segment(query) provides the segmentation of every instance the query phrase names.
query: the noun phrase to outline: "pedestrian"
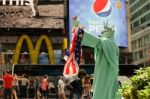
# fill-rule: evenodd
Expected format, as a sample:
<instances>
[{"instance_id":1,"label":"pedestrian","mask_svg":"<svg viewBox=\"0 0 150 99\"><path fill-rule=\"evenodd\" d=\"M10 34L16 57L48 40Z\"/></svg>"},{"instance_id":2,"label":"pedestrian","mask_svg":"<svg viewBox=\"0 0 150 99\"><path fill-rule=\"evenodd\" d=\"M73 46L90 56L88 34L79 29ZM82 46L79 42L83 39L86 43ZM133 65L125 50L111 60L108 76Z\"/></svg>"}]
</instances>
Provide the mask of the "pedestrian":
<instances>
[{"instance_id":1,"label":"pedestrian","mask_svg":"<svg viewBox=\"0 0 150 99\"><path fill-rule=\"evenodd\" d=\"M55 84L54 86L54 82L55 81L51 80L49 82L49 92L54 93L52 94L56 93Z\"/></svg>"},{"instance_id":2,"label":"pedestrian","mask_svg":"<svg viewBox=\"0 0 150 99\"><path fill-rule=\"evenodd\" d=\"M63 76L60 76L58 83L58 93L59 99L66 99L65 90L65 85Z\"/></svg>"},{"instance_id":3,"label":"pedestrian","mask_svg":"<svg viewBox=\"0 0 150 99\"><path fill-rule=\"evenodd\" d=\"M84 69L80 69L78 74L78 78L77 78L70 83L70 85L71 93L69 93L74 95L72 96L76 99L81 99L83 89L82 85L82 81L83 77L87 75L87 73ZM72 99L72 97L69 98Z\"/></svg>"},{"instance_id":4,"label":"pedestrian","mask_svg":"<svg viewBox=\"0 0 150 99\"><path fill-rule=\"evenodd\" d=\"M38 96L39 90L39 79L37 77L34 82L35 92L35 98L38 99L39 95Z\"/></svg>"},{"instance_id":5,"label":"pedestrian","mask_svg":"<svg viewBox=\"0 0 150 99\"><path fill-rule=\"evenodd\" d=\"M29 84L28 91L28 98L31 99L29 98L33 99L35 96L35 92L34 81L32 80L31 79Z\"/></svg>"},{"instance_id":6,"label":"pedestrian","mask_svg":"<svg viewBox=\"0 0 150 99\"><path fill-rule=\"evenodd\" d=\"M86 75L88 76L83 77L82 82L83 91L82 92L82 98L80 99L92 99L92 92L91 91L92 85L90 76Z\"/></svg>"},{"instance_id":7,"label":"pedestrian","mask_svg":"<svg viewBox=\"0 0 150 99\"><path fill-rule=\"evenodd\" d=\"M6 70L6 73L3 78L4 90L3 94L4 92L4 99L11 99L12 97L12 88L13 84L12 86L13 82L14 79L12 75L10 75L10 71L8 70Z\"/></svg>"},{"instance_id":8,"label":"pedestrian","mask_svg":"<svg viewBox=\"0 0 150 99\"><path fill-rule=\"evenodd\" d=\"M27 98L27 92L29 84L28 76L25 74L24 73L21 79L20 84L19 93L20 99Z\"/></svg>"},{"instance_id":9,"label":"pedestrian","mask_svg":"<svg viewBox=\"0 0 150 99\"><path fill-rule=\"evenodd\" d=\"M18 79L16 74L13 75L14 78L12 90L14 98L14 99L18 99L17 93L18 91Z\"/></svg>"},{"instance_id":10,"label":"pedestrian","mask_svg":"<svg viewBox=\"0 0 150 99\"><path fill-rule=\"evenodd\" d=\"M44 99L48 99L48 76L46 75L44 75L44 77L42 81L41 87L42 93L42 98Z\"/></svg>"}]
</instances>

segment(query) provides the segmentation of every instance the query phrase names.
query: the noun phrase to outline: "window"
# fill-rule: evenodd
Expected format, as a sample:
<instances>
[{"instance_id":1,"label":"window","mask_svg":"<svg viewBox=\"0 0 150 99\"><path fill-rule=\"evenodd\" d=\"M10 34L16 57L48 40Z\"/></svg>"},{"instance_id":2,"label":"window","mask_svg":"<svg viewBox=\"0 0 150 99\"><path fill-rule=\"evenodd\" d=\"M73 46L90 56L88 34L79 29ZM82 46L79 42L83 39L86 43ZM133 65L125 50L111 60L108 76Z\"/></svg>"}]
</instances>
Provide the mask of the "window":
<instances>
[{"instance_id":1,"label":"window","mask_svg":"<svg viewBox=\"0 0 150 99\"><path fill-rule=\"evenodd\" d=\"M145 16L141 18L141 24L145 22L146 20Z\"/></svg>"},{"instance_id":2,"label":"window","mask_svg":"<svg viewBox=\"0 0 150 99\"><path fill-rule=\"evenodd\" d=\"M134 55L134 59L136 62L139 58L138 52L135 52Z\"/></svg>"},{"instance_id":3,"label":"window","mask_svg":"<svg viewBox=\"0 0 150 99\"><path fill-rule=\"evenodd\" d=\"M138 27L139 25L139 20L133 23L134 28Z\"/></svg>"},{"instance_id":4,"label":"window","mask_svg":"<svg viewBox=\"0 0 150 99\"><path fill-rule=\"evenodd\" d=\"M146 17L146 21L149 21L150 17L150 13L149 13L144 17Z\"/></svg>"},{"instance_id":5,"label":"window","mask_svg":"<svg viewBox=\"0 0 150 99\"><path fill-rule=\"evenodd\" d=\"M132 46L131 45L133 51L135 48L135 42L133 40L131 44Z\"/></svg>"},{"instance_id":6,"label":"window","mask_svg":"<svg viewBox=\"0 0 150 99\"><path fill-rule=\"evenodd\" d=\"M147 11L149 11L150 9L150 3L149 3L147 4L143 7L144 8L139 9L136 13L132 15L132 17L131 21L134 20ZM134 6L134 10L132 11L136 10L139 6L141 6L143 0L139 0L142 2L138 2L140 3ZM142 18L141 20L143 20Z\"/></svg>"},{"instance_id":7,"label":"window","mask_svg":"<svg viewBox=\"0 0 150 99\"><path fill-rule=\"evenodd\" d=\"M150 30L149 33L147 37L149 43L150 41Z\"/></svg>"},{"instance_id":8,"label":"window","mask_svg":"<svg viewBox=\"0 0 150 99\"><path fill-rule=\"evenodd\" d=\"M147 57L147 49L144 49L144 57Z\"/></svg>"},{"instance_id":9,"label":"window","mask_svg":"<svg viewBox=\"0 0 150 99\"><path fill-rule=\"evenodd\" d=\"M144 44L147 44L148 42L148 38L149 40L148 35L145 35L144 38Z\"/></svg>"},{"instance_id":10,"label":"window","mask_svg":"<svg viewBox=\"0 0 150 99\"><path fill-rule=\"evenodd\" d=\"M143 58L143 51L139 51L139 57L140 59Z\"/></svg>"},{"instance_id":11,"label":"window","mask_svg":"<svg viewBox=\"0 0 150 99\"><path fill-rule=\"evenodd\" d=\"M129 0L130 5L137 0Z\"/></svg>"},{"instance_id":12,"label":"window","mask_svg":"<svg viewBox=\"0 0 150 99\"><path fill-rule=\"evenodd\" d=\"M132 41L132 48L133 50L137 48L137 40L133 40L135 41Z\"/></svg>"}]
</instances>

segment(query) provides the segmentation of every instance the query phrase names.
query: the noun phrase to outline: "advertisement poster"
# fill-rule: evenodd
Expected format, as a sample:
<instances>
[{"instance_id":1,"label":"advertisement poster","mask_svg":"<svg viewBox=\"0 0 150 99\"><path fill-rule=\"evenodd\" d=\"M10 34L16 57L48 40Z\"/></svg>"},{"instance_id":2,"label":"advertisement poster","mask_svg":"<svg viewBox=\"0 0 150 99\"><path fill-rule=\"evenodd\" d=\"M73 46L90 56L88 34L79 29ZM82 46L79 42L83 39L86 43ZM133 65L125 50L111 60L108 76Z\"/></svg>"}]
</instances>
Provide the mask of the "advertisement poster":
<instances>
[{"instance_id":1,"label":"advertisement poster","mask_svg":"<svg viewBox=\"0 0 150 99\"><path fill-rule=\"evenodd\" d=\"M90 33L95 36L100 36L104 28L104 24L108 23L108 26L113 28L115 32L115 36L114 34L116 44L121 47L127 47L127 34L126 17L126 0L69 0L69 19L70 39L71 37L71 29L73 24L71 23L73 22L72 18L73 16L77 16L77 18L81 25L82 25L85 27L85 31L89 32Z\"/></svg>"}]
</instances>

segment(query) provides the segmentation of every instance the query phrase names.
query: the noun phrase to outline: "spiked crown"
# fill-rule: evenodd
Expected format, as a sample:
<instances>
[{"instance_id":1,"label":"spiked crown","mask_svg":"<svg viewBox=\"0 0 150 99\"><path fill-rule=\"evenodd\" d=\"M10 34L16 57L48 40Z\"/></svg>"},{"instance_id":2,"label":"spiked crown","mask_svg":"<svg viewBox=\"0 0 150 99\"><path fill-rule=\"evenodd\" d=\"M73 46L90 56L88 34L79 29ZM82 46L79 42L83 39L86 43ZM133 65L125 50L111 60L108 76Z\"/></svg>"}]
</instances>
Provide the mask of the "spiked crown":
<instances>
[{"instance_id":1,"label":"spiked crown","mask_svg":"<svg viewBox=\"0 0 150 99\"><path fill-rule=\"evenodd\" d=\"M105 21L103 25L104 26L104 30L100 33L102 33L102 36L106 34L112 36L114 36L114 26L112 26L110 27L108 23L108 20L105 24Z\"/></svg>"}]
</instances>

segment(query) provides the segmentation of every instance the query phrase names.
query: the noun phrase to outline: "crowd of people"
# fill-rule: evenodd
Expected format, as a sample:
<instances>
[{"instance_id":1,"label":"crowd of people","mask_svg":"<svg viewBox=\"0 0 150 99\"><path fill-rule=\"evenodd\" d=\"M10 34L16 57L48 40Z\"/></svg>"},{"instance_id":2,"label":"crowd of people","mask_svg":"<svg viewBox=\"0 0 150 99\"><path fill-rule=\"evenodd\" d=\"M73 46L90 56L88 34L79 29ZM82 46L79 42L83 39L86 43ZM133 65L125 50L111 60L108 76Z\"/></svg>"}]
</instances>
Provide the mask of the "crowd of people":
<instances>
[{"instance_id":1,"label":"crowd of people","mask_svg":"<svg viewBox=\"0 0 150 99\"><path fill-rule=\"evenodd\" d=\"M16 74L12 75L11 75L9 70L7 70L5 75L3 77L3 93L1 97L5 99L29 99L27 98L34 99L48 99L50 98L50 94L56 94L57 98L60 99L92 99L92 95L93 91L92 90L93 78L92 76L88 76L85 70L81 69L79 72L78 77L68 78L62 77L64 76L59 76L55 81L49 78L48 75L44 75L41 79L38 77L28 79L30 78L25 74L24 74L21 76L17 76Z\"/></svg>"}]
</instances>

